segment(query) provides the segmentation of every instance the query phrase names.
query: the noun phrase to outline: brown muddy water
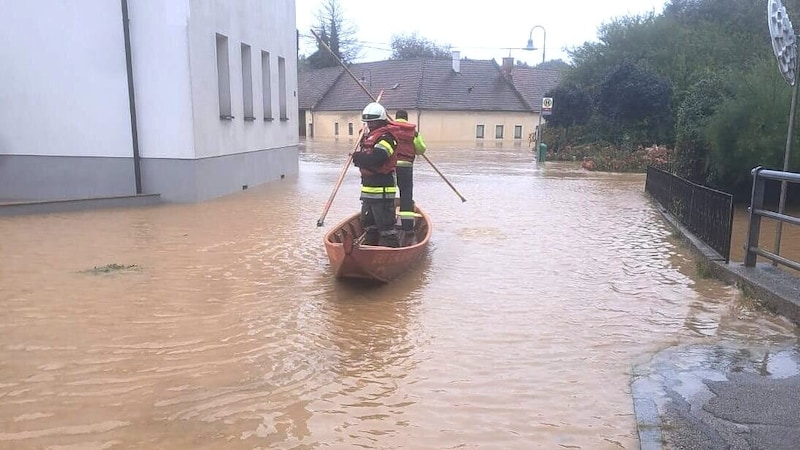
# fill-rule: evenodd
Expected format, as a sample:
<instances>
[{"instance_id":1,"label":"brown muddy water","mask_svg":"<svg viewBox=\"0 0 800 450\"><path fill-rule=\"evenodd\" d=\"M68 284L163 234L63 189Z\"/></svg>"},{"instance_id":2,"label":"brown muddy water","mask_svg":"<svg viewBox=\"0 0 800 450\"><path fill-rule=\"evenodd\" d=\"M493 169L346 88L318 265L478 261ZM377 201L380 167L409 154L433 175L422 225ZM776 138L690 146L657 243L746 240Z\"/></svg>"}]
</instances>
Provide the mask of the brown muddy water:
<instances>
[{"instance_id":1,"label":"brown muddy water","mask_svg":"<svg viewBox=\"0 0 800 450\"><path fill-rule=\"evenodd\" d=\"M630 385L632 368L668 346L697 343L769 348L797 346L796 328L782 318L763 311L734 288L697 275L696 264L644 194L644 175L589 173L570 163L548 163L538 168L526 148L430 146L429 157L468 201L464 204L423 160L417 165L416 198L434 220L431 247L419 265L388 286L370 287L333 280L321 240L326 229L358 208L358 174L351 168L321 228L316 226L351 144L326 142L303 146L299 176L204 203L0 218L0 449L276 449L349 448L636 449L638 442Z\"/></svg>"}]
</instances>

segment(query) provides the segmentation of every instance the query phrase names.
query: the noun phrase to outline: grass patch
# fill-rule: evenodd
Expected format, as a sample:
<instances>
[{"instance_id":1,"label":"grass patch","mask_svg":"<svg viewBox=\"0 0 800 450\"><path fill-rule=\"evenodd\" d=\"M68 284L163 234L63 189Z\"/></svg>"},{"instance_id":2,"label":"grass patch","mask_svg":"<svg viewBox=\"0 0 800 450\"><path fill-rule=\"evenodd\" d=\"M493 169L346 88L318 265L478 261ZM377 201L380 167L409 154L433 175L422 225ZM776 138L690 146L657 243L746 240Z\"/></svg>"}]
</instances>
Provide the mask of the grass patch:
<instances>
[{"instance_id":1,"label":"grass patch","mask_svg":"<svg viewBox=\"0 0 800 450\"><path fill-rule=\"evenodd\" d=\"M104 274L122 272L135 271L142 270L138 265L134 264L126 265L113 263L102 266L95 266L91 269L84 270L83 273L98 274Z\"/></svg>"},{"instance_id":2,"label":"grass patch","mask_svg":"<svg viewBox=\"0 0 800 450\"><path fill-rule=\"evenodd\" d=\"M698 276L702 279L709 279L715 277L708 263L699 260L696 264L696 269Z\"/></svg>"}]
</instances>

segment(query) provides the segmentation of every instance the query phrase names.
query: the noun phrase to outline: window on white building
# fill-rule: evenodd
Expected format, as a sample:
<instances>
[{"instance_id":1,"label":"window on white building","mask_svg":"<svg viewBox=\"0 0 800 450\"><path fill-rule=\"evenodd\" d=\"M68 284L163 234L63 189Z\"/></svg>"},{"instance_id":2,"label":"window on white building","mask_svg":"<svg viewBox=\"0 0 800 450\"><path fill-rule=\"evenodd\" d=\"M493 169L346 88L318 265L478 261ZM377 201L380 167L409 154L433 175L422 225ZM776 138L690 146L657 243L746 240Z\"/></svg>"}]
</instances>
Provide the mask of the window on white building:
<instances>
[{"instance_id":1,"label":"window on white building","mask_svg":"<svg viewBox=\"0 0 800 450\"><path fill-rule=\"evenodd\" d=\"M272 100L271 73L270 52L261 51L262 84L262 96L264 116L264 121L272 121L274 118L272 108Z\"/></svg>"},{"instance_id":2,"label":"window on white building","mask_svg":"<svg viewBox=\"0 0 800 450\"><path fill-rule=\"evenodd\" d=\"M522 125L515 125L514 130L514 139L522 139Z\"/></svg>"},{"instance_id":3,"label":"window on white building","mask_svg":"<svg viewBox=\"0 0 800 450\"><path fill-rule=\"evenodd\" d=\"M476 126L476 138L481 139L485 138L484 137L485 131L485 126L481 124L480 124Z\"/></svg>"},{"instance_id":4,"label":"window on white building","mask_svg":"<svg viewBox=\"0 0 800 450\"><path fill-rule=\"evenodd\" d=\"M348 123L348 134L351 136L355 135L354 134L354 126L352 122Z\"/></svg>"},{"instance_id":5,"label":"window on white building","mask_svg":"<svg viewBox=\"0 0 800 450\"><path fill-rule=\"evenodd\" d=\"M253 96L252 73L251 48L248 44L242 43L241 48L242 75L243 103L243 112L245 121L251 121L255 120L253 109Z\"/></svg>"},{"instance_id":6,"label":"window on white building","mask_svg":"<svg viewBox=\"0 0 800 450\"><path fill-rule=\"evenodd\" d=\"M282 57L278 57L278 74L279 78L278 82L279 86L279 108L280 120L288 120L287 93L286 64L285 58Z\"/></svg>"},{"instance_id":7,"label":"window on white building","mask_svg":"<svg viewBox=\"0 0 800 450\"><path fill-rule=\"evenodd\" d=\"M495 136L497 139L503 139L504 130L504 126L502 125L496 125L496 129Z\"/></svg>"},{"instance_id":8,"label":"window on white building","mask_svg":"<svg viewBox=\"0 0 800 450\"><path fill-rule=\"evenodd\" d=\"M231 99L230 76L229 63L228 40L226 36L216 33L216 50L217 64L218 86L219 108L220 118L227 120L233 119L231 107Z\"/></svg>"},{"instance_id":9,"label":"window on white building","mask_svg":"<svg viewBox=\"0 0 800 450\"><path fill-rule=\"evenodd\" d=\"M336 122L334 124L334 135L337 136L339 135L339 124L340 123Z\"/></svg>"}]
</instances>

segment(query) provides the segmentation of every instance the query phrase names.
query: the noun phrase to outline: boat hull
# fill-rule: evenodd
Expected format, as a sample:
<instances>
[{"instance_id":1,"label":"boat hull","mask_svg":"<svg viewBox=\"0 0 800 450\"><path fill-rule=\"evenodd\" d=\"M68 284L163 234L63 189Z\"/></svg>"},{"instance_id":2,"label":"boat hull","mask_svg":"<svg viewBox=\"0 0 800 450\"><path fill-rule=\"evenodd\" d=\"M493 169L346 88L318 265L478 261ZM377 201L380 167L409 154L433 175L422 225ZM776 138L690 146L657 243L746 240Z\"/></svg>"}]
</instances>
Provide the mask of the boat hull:
<instances>
[{"instance_id":1,"label":"boat hull","mask_svg":"<svg viewBox=\"0 0 800 450\"><path fill-rule=\"evenodd\" d=\"M416 208L417 216L415 223L415 230L416 242L411 245L396 248L367 245L363 244L363 230L360 224L360 214L356 213L334 226L325 234L324 241L325 249L336 278L349 278L371 280L382 282L388 282L394 279L410 268L416 260L420 258L427 249L432 229L429 218L421 209Z\"/></svg>"}]
</instances>

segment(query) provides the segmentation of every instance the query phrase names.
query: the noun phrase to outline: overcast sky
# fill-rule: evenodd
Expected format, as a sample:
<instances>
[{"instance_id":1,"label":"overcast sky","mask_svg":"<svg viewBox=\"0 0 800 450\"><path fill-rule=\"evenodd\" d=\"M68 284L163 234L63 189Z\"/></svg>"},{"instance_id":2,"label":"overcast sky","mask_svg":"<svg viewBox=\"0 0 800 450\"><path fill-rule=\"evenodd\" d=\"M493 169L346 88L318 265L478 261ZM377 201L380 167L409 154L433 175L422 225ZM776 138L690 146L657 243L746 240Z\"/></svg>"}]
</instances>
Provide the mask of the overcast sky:
<instances>
[{"instance_id":1,"label":"overcast sky","mask_svg":"<svg viewBox=\"0 0 800 450\"><path fill-rule=\"evenodd\" d=\"M545 60L560 59L569 60L564 48L575 48L587 41L596 41L598 27L614 18L653 12L660 14L668 0L495 0L476 2L441 0L404 0L396 2L381 2L361 0L339 0L345 18L358 28L357 38L363 47L359 62L388 59L391 55L390 43L392 35L407 35L416 31L418 36L432 41L441 46L448 45L461 52L461 58L480 59L494 59L501 63L503 57L510 56L533 65L542 62L542 50L529 51L521 50L527 43L531 29L538 26L533 33L534 46L538 49L546 42ZM301 34L300 53L306 55L313 51L313 37L308 30L318 22L316 15L324 0L296 0L297 28Z\"/></svg>"}]
</instances>

